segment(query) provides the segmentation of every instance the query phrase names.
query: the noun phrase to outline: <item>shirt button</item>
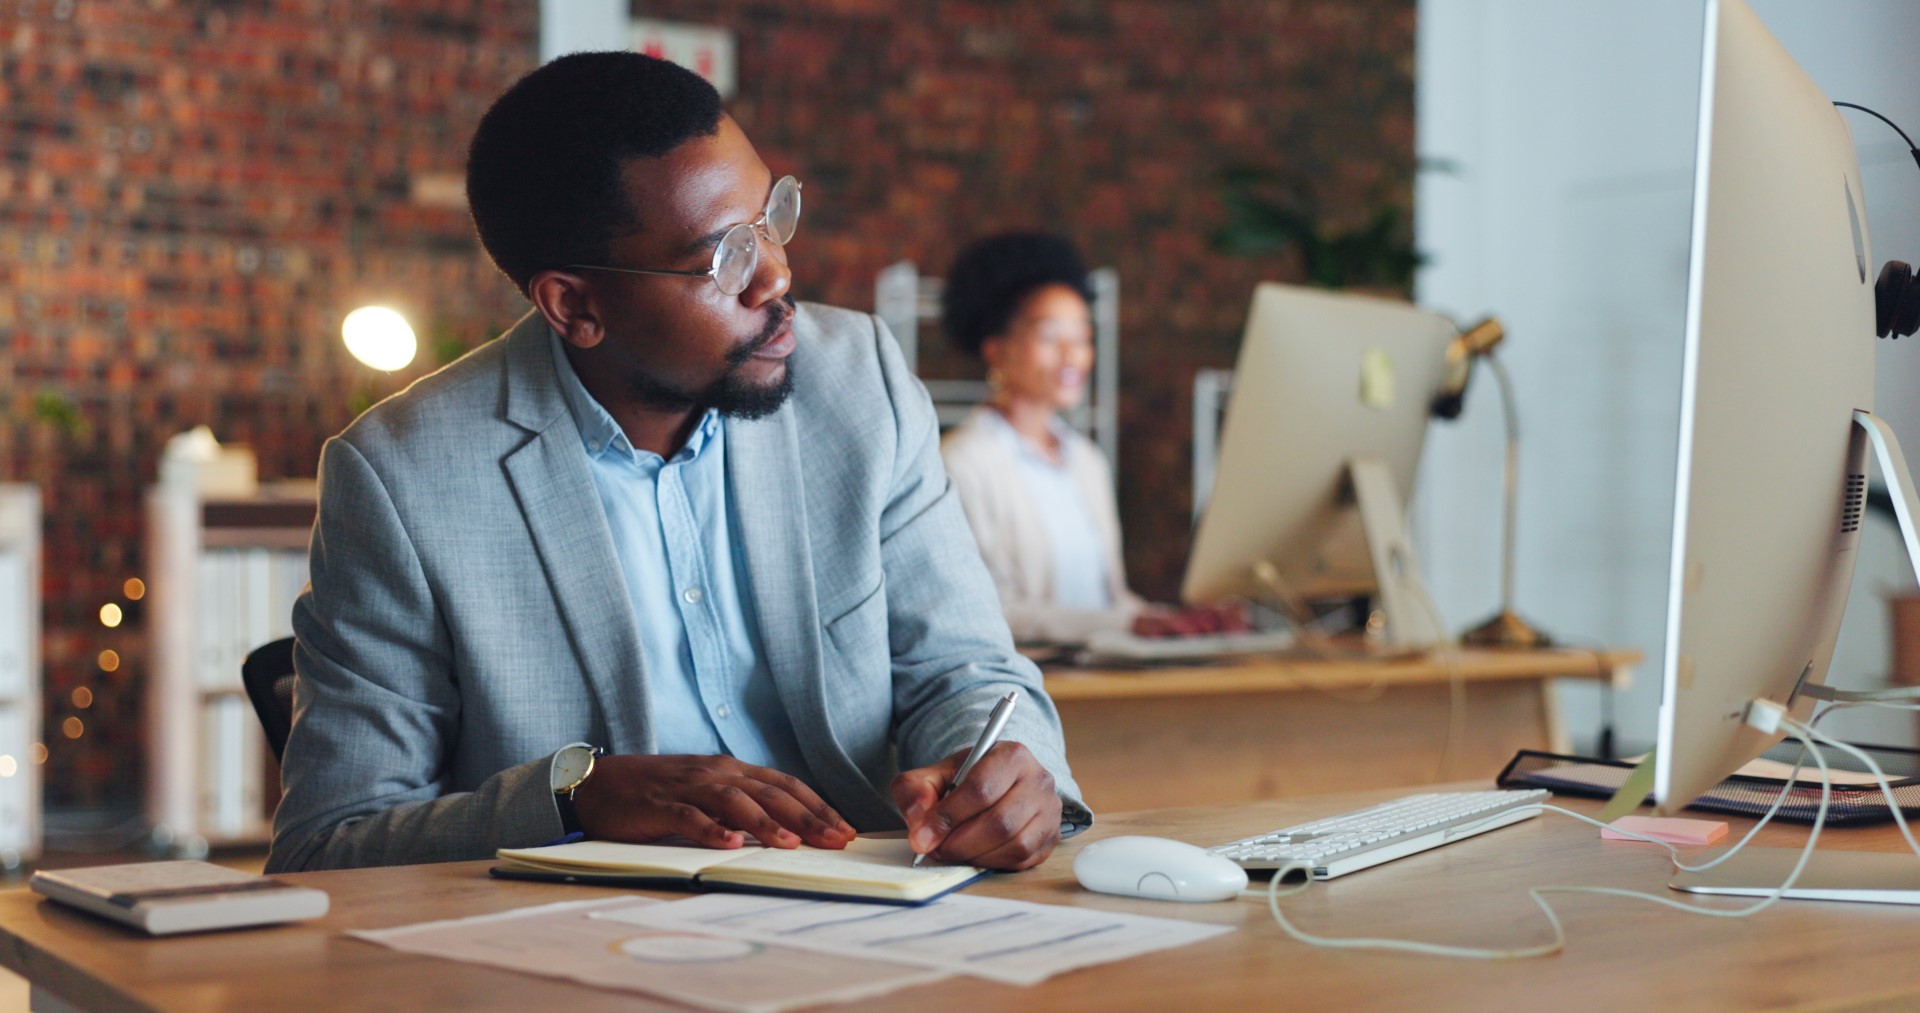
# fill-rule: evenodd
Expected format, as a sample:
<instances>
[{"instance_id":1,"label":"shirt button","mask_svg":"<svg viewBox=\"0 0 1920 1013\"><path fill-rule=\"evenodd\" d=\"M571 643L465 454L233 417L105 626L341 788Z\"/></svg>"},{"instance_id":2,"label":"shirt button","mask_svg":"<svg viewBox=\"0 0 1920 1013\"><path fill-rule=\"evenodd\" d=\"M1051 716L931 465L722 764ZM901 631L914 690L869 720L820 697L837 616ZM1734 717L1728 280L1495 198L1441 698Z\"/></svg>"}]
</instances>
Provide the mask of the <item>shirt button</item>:
<instances>
[{"instance_id":1,"label":"shirt button","mask_svg":"<svg viewBox=\"0 0 1920 1013\"><path fill-rule=\"evenodd\" d=\"M730 717L731 711L730 705L726 704L721 704L716 709L716 716L721 719L726 719Z\"/></svg>"},{"instance_id":2,"label":"shirt button","mask_svg":"<svg viewBox=\"0 0 1920 1013\"><path fill-rule=\"evenodd\" d=\"M683 599L690 604L696 604L700 602L703 596L702 591L696 587L686 589L683 593Z\"/></svg>"}]
</instances>

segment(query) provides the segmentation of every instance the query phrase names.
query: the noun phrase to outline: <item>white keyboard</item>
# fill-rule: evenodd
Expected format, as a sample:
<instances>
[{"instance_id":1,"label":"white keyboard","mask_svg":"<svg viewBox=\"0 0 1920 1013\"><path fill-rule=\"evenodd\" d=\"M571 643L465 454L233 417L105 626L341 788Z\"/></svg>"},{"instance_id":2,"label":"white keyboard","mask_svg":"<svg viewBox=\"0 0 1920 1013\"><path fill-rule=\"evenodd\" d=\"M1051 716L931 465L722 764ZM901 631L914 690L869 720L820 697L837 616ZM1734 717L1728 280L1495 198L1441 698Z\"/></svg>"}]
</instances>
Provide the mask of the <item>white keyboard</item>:
<instances>
[{"instance_id":1,"label":"white keyboard","mask_svg":"<svg viewBox=\"0 0 1920 1013\"><path fill-rule=\"evenodd\" d=\"M1305 865L1313 879L1330 879L1537 816L1537 804L1551 796L1545 789L1420 794L1323 820L1279 830L1208 849L1252 871Z\"/></svg>"},{"instance_id":2,"label":"white keyboard","mask_svg":"<svg viewBox=\"0 0 1920 1013\"><path fill-rule=\"evenodd\" d=\"M1261 631L1162 637L1141 637L1125 631L1102 631L1089 636L1085 651L1093 660L1163 662L1187 660L1205 660L1288 651L1296 646L1296 639L1290 631L1269 632Z\"/></svg>"}]
</instances>

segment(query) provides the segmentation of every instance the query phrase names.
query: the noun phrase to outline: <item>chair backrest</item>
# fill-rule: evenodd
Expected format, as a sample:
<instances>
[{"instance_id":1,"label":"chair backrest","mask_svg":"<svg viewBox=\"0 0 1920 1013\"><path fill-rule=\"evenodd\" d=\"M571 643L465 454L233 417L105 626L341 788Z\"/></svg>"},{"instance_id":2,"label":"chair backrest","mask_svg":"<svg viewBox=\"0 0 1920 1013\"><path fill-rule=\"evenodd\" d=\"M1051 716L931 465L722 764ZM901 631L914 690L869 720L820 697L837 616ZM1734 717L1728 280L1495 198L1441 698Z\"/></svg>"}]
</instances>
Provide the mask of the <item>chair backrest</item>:
<instances>
[{"instance_id":1,"label":"chair backrest","mask_svg":"<svg viewBox=\"0 0 1920 1013\"><path fill-rule=\"evenodd\" d=\"M295 639L288 637L260 646L249 653L243 664L243 682L276 760L282 757L292 721L295 674L293 659Z\"/></svg>"},{"instance_id":2,"label":"chair backrest","mask_svg":"<svg viewBox=\"0 0 1920 1013\"><path fill-rule=\"evenodd\" d=\"M1113 472L1118 476L1118 382L1119 378L1118 275L1113 267L1093 270L1088 277L1095 294L1093 305L1096 355L1092 394L1086 403L1065 416L1069 423L1093 440L1114 465ZM918 372L919 322L940 319L943 279L920 275L913 261L902 260L883 269L876 277L875 292L876 313L893 332L909 368ZM923 379L943 430L959 423L973 406L986 399L988 391L984 380Z\"/></svg>"}]
</instances>

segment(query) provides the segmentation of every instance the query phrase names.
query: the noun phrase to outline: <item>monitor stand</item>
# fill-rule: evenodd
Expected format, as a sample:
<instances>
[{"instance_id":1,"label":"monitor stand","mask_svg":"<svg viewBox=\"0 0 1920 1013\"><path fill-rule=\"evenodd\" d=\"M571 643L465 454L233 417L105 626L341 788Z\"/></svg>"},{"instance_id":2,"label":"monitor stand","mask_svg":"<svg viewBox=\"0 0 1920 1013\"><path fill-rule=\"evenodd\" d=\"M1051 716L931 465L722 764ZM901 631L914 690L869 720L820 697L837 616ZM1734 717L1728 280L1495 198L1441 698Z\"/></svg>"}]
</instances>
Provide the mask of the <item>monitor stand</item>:
<instances>
[{"instance_id":1,"label":"monitor stand","mask_svg":"<svg viewBox=\"0 0 1920 1013\"><path fill-rule=\"evenodd\" d=\"M1863 510L1866 495L1865 464L1867 445L1871 446L1879 471L1885 479L1913 574L1920 579L1920 511L1920 504L1897 437L1889 425L1870 412L1856 409L1848 460L1854 462L1861 479L1856 490L1848 490L1847 510L1857 514ZM1839 690L1820 684L1803 684L1795 689L1795 697L1841 702L1920 701L1920 687L1899 687L1883 690L1853 691Z\"/></svg>"},{"instance_id":2,"label":"monitor stand","mask_svg":"<svg viewBox=\"0 0 1920 1013\"><path fill-rule=\"evenodd\" d=\"M1875 853L1815 848L1794 887L1783 894L1785 898L1907 904L1920 904L1920 857L1908 852ZM1848 461L1856 463L1848 470L1862 479L1856 487L1847 489L1846 511L1864 510L1866 455L1869 444L1888 489L1915 577L1920 577L1920 503L1896 435L1885 422L1869 412L1856 410ZM1683 892L1739 896L1768 896L1780 887L1798 860L1802 848L1746 848L1716 867L1701 873L1679 872L1669 886ZM1839 690L1816 683L1804 683L1795 689L1795 697L1839 702L1920 701L1920 686L1866 691Z\"/></svg>"},{"instance_id":3,"label":"monitor stand","mask_svg":"<svg viewBox=\"0 0 1920 1013\"><path fill-rule=\"evenodd\" d=\"M1375 574L1378 601L1386 619L1385 639L1389 647L1399 650L1423 650L1436 646L1445 638L1419 574L1417 558L1408 539L1401 497L1390 468L1382 461L1372 458L1356 458L1348 460L1348 473Z\"/></svg>"}]
</instances>

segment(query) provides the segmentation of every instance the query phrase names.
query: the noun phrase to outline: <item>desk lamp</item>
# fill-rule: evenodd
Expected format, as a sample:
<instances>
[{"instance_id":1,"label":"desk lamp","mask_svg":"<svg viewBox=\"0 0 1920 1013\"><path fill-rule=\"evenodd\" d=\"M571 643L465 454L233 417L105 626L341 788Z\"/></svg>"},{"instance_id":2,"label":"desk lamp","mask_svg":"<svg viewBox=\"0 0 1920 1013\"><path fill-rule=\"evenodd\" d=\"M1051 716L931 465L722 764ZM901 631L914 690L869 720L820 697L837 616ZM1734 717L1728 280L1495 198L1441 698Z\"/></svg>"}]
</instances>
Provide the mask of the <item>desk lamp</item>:
<instances>
[{"instance_id":1,"label":"desk lamp","mask_svg":"<svg viewBox=\"0 0 1920 1013\"><path fill-rule=\"evenodd\" d=\"M1519 439L1517 412L1508 374L1494 353L1504 339L1504 326L1491 316L1467 328L1450 343L1445 353L1445 373L1432 405L1432 414L1440 419L1455 420L1463 410L1465 393L1475 361L1483 360L1494 375L1500 392L1506 437L1504 482L1501 608L1496 615L1462 634L1462 644L1484 647L1530 649L1550 646L1551 638L1518 615L1513 608L1515 560L1517 478Z\"/></svg>"}]
</instances>

